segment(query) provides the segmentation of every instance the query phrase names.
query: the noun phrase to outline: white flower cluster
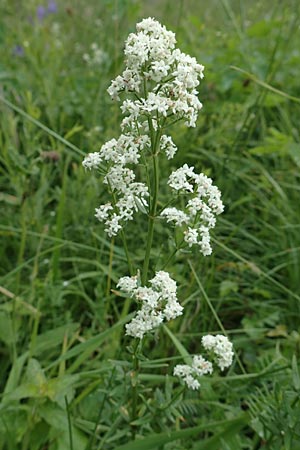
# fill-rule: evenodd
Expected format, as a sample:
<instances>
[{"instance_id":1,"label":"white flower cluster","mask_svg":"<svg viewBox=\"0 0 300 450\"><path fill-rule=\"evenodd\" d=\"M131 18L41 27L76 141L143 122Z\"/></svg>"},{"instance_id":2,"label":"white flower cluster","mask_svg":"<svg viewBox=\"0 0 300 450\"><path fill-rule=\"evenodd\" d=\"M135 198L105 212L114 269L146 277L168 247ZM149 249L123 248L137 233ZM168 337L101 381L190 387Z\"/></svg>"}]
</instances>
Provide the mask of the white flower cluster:
<instances>
[{"instance_id":1,"label":"white flower cluster","mask_svg":"<svg viewBox=\"0 0 300 450\"><path fill-rule=\"evenodd\" d=\"M204 348L208 351L212 351L216 359L216 363L222 371L228 367L232 364L233 356L234 354L232 350L232 344L226 336L220 335L212 336L214 335L207 335L202 337L202 344Z\"/></svg>"},{"instance_id":2,"label":"white flower cluster","mask_svg":"<svg viewBox=\"0 0 300 450\"><path fill-rule=\"evenodd\" d=\"M104 181L117 199L114 204L109 202L96 209L96 218L100 221L105 223L105 230L110 237L115 236L122 227L122 223L133 219L133 213L139 209L143 211L147 205L146 199L149 195L147 186L143 183L135 182L135 173L125 165L130 164L138 164L142 152L150 146L150 140L147 135L135 136L128 133L120 136L118 140L113 139L104 144L98 152L91 153L86 156L83 162L83 166L87 169L98 168L102 165L108 166Z\"/></svg>"},{"instance_id":3,"label":"white flower cluster","mask_svg":"<svg viewBox=\"0 0 300 450\"><path fill-rule=\"evenodd\" d=\"M184 119L187 126L195 126L198 113L202 106L198 98L198 93L196 89L204 75L203 74L204 67L197 63L196 59L183 53L179 49L175 49L176 38L173 32L169 31L157 21L151 18L146 18L136 25L137 33L131 33L125 43L126 68L122 74L112 81L108 91L112 98L119 100L120 91L135 92L138 96L138 100L128 100L123 103L122 111L128 115L130 121L134 123L139 115L155 118L157 113L165 117L172 116L176 119ZM144 80L147 85L147 90L145 90Z\"/></svg>"},{"instance_id":4,"label":"white flower cluster","mask_svg":"<svg viewBox=\"0 0 300 450\"><path fill-rule=\"evenodd\" d=\"M146 149L150 147L150 138L146 135L141 135L137 136L131 133L125 133L120 136L118 140L112 139L104 144L98 152L90 153L85 157L82 164L87 169L98 169L102 163L109 163L118 166L123 166L127 164L138 164L142 152Z\"/></svg>"},{"instance_id":5,"label":"white flower cluster","mask_svg":"<svg viewBox=\"0 0 300 450\"><path fill-rule=\"evenodd\" d=\"M200 388L200 384L198 378L204 375L213 373L213 366L211 362L204 359L202 355L195 355L191 365L176 365L173 372L174 376L182 378L187 387L191 389L196 390ZM222 371L231 365L233 357L232 344L228 339L228 338L222 335L207 335L202 337L202 344L205 349L206 350L213 353L217 365Z\"/></svg>"},{"instance_id":6,"label":"white flower cluster","mask_svg":"<svg viewBox=\"0 0 300 450\"><path fill-rule=\"evenodd\" d=\"M130 336L142 339L145 334L158 327L164 320L168 321L182 314L184 308L178 303L176 292L177 291L176 282L172 280L168 273L163 271L158 271L154 278L149 281L151 287L139 286L139 281L137 276L133 277L122 277L119 281L117 287L124 292L141 303L141 308L136 314L130 323L126 325L126 334Z\"/></svg>"},{"instance_id":7,"label":"white flower cluster","mask_svg":"<svg viewBox=\"0 0 300 450\"><path fill-rule=\"evenodd\" d=\"M161 212L160 216L164 218L169 222L174 222L175 226L181 226L184 224L188 225L184 233L184 240L189 246L198 245L202 254L206 256L211 254L212 250L210 243L210 239L209 230L215 227L216 221L215 216L223 212L224 208L221 198L221 194L218 188L212 184L212 180L202 173L198 174L194 173L194 168L184 164L185 165L171 173L168 182L169 186L177 192L181 193L190 194L193 196L188 202L184 211L178 209L174 207L166 208Z\"/></svg>"},{"instance_id":8,"label":"white flower cluster","mask_svg":"<svg viewBox=\"0 0 300 450\"><path fill-rule=\"evenodd\" d=\"M197 63L196 59L185 54L175 47L176 40L173 32L169 31L156 20L149 18L137 23L137 32L130 34L125 44L126 67L122 74L112 81L108 91L113 99L119 99L119 92L135 93L134 99L125 99L120 109L126 115L121 125L123 132L119 138L110 140L101 147L100 151L88 154L83 161L83 166L87 169L99 168L106 173L104 179L113 195L114 200L97 208L95 216L100 221L105 222L105 230L110 237L117 235L124 222L133 219L133 213L139 209L146 213L148 204L146 200L149 195L147 185L135 182L135 173L127 165L138 164L142 153L147 150L164 151L168 159L173 158L177 150L176 146L169 135L161 135L162 127L166 125L166 120L170 118L171 122L183 119L188 126L195 126L198 113L202 106L198 98L197 88L203 75L204 67ZM181 214L176 223L181 225L187 221L187 217ZM157 143L153 138L153 130L157 131ZM202 230L202 241L205 241L205 230ZM93 45L92 50L97 51L98 47ZM169 212L169 221L173 220Z\"/></svg>"},{"instance_id":9,"label":"white flower cluster","mask_svg":"<svg viewBox=\"0 0 300 450\"><path fill-rule=\"evenodd\" d=\"M167 223L172 222L174 222L176 226L181 226L185 223L189 223L189 216L182 211L174 207L170 207L163 210L160 216L165 218L167 222Z\"/></svg>"},{"instance_id":10,"label":"white flower cluster","mask_svg":"<svg viewBox=\"0 0 300 450\"><path fill-rule=\"evenodd\" d=\"M200 383L196 377L200 377L206 374L210 374L213 372L213 368L212 363L206 360L200 355L194 355L192 365L176 365L173 372L174 376L178 376L178 377L182 378L186 385L191 389L196 390L200 388Z\"/></svg>"},{"instance_id":11,"label":"white flower cluster","mask_svg":"<svg viewBox=\"0 0 300 450\"><path fill-rule=\"evenodd\" d=\"M177 148L173 141L171 137L166 135L162 135L160 142L160 149L164 151L165 151L166 155L168 159L172 159L174 156L177 150Z\"/></svg>"}]
</instances>

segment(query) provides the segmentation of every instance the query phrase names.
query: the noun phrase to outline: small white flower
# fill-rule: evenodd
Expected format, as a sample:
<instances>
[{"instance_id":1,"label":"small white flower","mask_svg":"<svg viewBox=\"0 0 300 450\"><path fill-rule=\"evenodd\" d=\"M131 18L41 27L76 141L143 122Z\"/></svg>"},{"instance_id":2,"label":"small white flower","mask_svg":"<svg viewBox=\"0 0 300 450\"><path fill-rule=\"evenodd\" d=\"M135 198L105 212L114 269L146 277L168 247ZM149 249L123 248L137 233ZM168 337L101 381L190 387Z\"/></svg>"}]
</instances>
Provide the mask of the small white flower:
<instances>
[{"instance_id":1,"label":"small white flower","mask_svg":"<svg viewBox=\"0 0 300 450\"><path fill-rule=\"evenodd\" d=\"M126 335L142 339L146 333L150 332L154 329L158 327L163 321L163 314L160 312L147 307L140 309L130 323L125 325L126 331Z\"/></svg>"},{"instance_id":2,"label":"small white flower","mask_svg":"<svg viewBox=\"0 0 300 450\"><path fill-rule=\"evenodd\" d=\"M233 346L226 336L220 335L219 334L215 336L211 335L207 335L202 337L202 344L205 349L213 352L216 357L216 362L222 371L227 368L232 364L233 356L234 354L232 350Z\"/></svg>"},{"instance_id":3,"label":"small white flower","mask_svg":"<svg viewBox=\"0 0 300 450\"><path fill-rule=\"evenodd\" d=\"M187 365L176 365L174 368L173 375L183 379L184 383L188 386L187 387L191 389L196 390L200 388L200 384L197 379L193 376L194 372L193 368L191 366Z\"/></svg>"},{"instance_id":4,"label":"small white flower","mask_svg":"<svg viewBox=\"0 0 300 450\"><path fill-rule=\"evenodd\" d=\"M202 375L211 374L213 371L212 364L204 359L201 355L196 355L198 356L194 356L192 365L176 365L173 372L174 376L177 376L182 379L189 389L196 390L200 389L200 384L197 378L204 376Z\"/></svg>"},{"instance_id":5,"label":"small white flower","mask_svg":"<svg viewBox=\"0 0 300 450\"><path fill-rule=\"evenodd\" d=\"M178 226L189 225L184 231L184 240L189 246L198 245L202 254L205 256L211 255L212 251L209 231L216 226L216 215L220 214L224 208L221 198L221 194L217 187L212 184L212 180L202 173L198 174L194 173L194 168L184 164L183 166L171 173L168 182L169 186L175 191L193 196L187 203L184 212L175 208L167 208L163 210L160 216L165 218L169 222L173 221Z\"/></svg>"},{"instance_id":6,"label":"small white flower","mask_svg":"<svg viewBox=\"0 0 300 450\"><path fill-rule=\"evenodd\" d=\"M140 99L136 101L125 101L121 108L123 113L130 115L130 123L137 119L139 115L157 113L161 114L165 117L172 115L184 120L187 126L195 126L198 113L202 107L196 88L199 84L203 74L204 67L197 63L196 59L185 54L175 47L176 40L174 34L152 18L142 20L136 27L137 32L129 35L125 43L126 69L111 82L108 92L114 100L120 100L119 95L121 91L138 93ZM157 83L148 93L147 99L141 98L141 89L144 79ZM174 150L170 150L170 156Z\"/></svg>"},{"instance_id":7,"label":"small white flower","mask_svg":"<svg viewBox=\"0 0 300 450\"><path fill-rule=\"evenodd\" d=\"M176 365L173 372L174 376L185 377L191 374L193 370L191 366L187 365Z\"/></svg>"},{"instance_id":8,"label":"small white flower","mask_svg":"<svg viewBox=\"0 0 300 450\"><path fill-rule=\"evenodd\" d=\"M128 294L133 295L138 286L138 276L136 276L130 277L127 276L120 278L118 283L116 287Z\"/></svg>"},{"instance_id":9,"label":"small white flower","mask_svg":"<svg viewBox=\"0 0 300 450\"><path fill-rule=\"evenodd\" d=\"M123 88L123 80L121 76L119 76L114 80L113 80L111 84L107 90L108 94L111 96L112 100L120 100L119 93Z\"/></svg>"},{"instance_id":10,"label":"small white flower","mask_svg":"<svg viewBox=\"0 0 300 450\"><path fill-rule=\"evenodd\" d=\"M200 388L200 384L198 380L192 376L191 375L187 375L184 379L184 380L187 385L187 387L193 390L198 390Z\"/></svg>"},{"instance_id":11,"label":"small white flower","mask_svg":"<svg viewBox=\"0 0 300 450\"><path fill-rule=\"evenodd\" d=\"M120 225L121 217L116 214L117 213L113 213L113 214L105 223L105 232L110 236L108 237L116 236L118 233L121 228L122 230L122 226Z\"/></svg>"},{"instance_id":12,"label":"small white flower","mask_svg":"<svg viewBox=\"0 0 300 450\"><path fill-rule=\"evenodd\" d=\"M157 82L160 82L163 78L167 76L170 68L170 65L163 60L160 60L152 62L151 66L151 70L147 74L149 78Z\"/></svg>"},{"instance_id":13,"label":"small white flower","mask_svg":"<svg viewBox=\"0 0 300 450\"><path fill-rule=\"evenodd\" d=\"M102 158L99 152L95 152L93 153L89 153L84 159L82 163L85 169L89 169L89 170L98 168L100 165L102 161Z\"/></svg>"},{"instance_id":14,"label":"small white flower","mask_svg":"<svg viewBox=\"0 0 300 450\"><path fill-rule=\"evenodd\" d=\"M176 170L172 172L169 178L168 183L171 188L177 191L181 191L180 190L188 192L193 192L194 188L192 183L189 181L195 178L195 173L194 175L193 167L189 167L186 163L183 166Z\"/></svg>"},{"instance_id":15,"label":"small white flower","mask_svg":"<svg viewBox=\"0 0 300 450\"><path fill-rule=\"evenodd\" d=\"M112 191L117 191L121 193L125 194L128 189L128 186L134 181L135 177L134 173L131 169L118 165L114 165L116 166L112 166L107 174L104 178L104 183L109 185Z\"/></svg>"},{"instance_id":16,"label":"small white flower","mask_svg":"<svg viewBox=\"0 0 300 450\"><path fill-rule=\"evenodd\" d=\"M95 216L100 222L107 220L107 219L109 216L109 211L113 210L111 203L105 203L107 204L100 205L100 207L95 209L96 213L95 212Z\"/></svg>"},{"instance_id":17,"label":"small white flower","mask_svg":"<svg viewBox=\"0 0 300 450\"><path fill-rule=\"evenodd\" d=\"M163 135L162 136L160 142L160 146L161 150L165 151L166 155L168 159L172 159L174 156L177 150L177 148L173 141L172 140L171 136Z\"/></svg>"},{"instance_id":18,"label":"small white flower","mask_svg":"<svg viewBox=\"0 0 300 450\"><path fill-rule=\"evenodd\" d=\"M212 350L214 348L216 339L215 336L211 335L206 335L202 337L202 344L206 350Z\"/></svg>"},{"instance_id":19,"label":"small white flower","mask_svg":"<svg viewBox=\"0 0 300 450\"><path fill-rule=\"evenodd\" d=\"M166 219L167 223L172 222L174 222L176 226L180 226L184 223L188 223L189 219L188 215L184 213L184 212L173 207L174 208L166 208L161 212L160 216Z\"/></svg>"},{"instance_id":20,"label":"small white flower","mask_svg":"<svg viewBox=\"0 0 300 450\"><path fill-rule=\"evenodd\" d=\"M201 253L205 256L207 256L211 254L212 253L212 249L210 244L210 240L209 229L206 227L202 225L201 227L200 225L199 231L201 238L199 242L198 243L200 247L201 251Z\"/></svg>"},{"instance_id":21,"label":"small white flower","mask_svg":"<svg viewBox=\"0 0 300 450\"><path fill-rule=\"evenodd\" d=\"M168 321L172 319L174 319L179 316L182 315L183 311L183 308L176 300L170 301L170 298L164 309L164 315L166 320Z\"/></svg>"},{"instance_id":22,"label":"small white flower","mask_svg":"<svg viewBox=\"0 0 300 450\"><path fill-rule=\"evenodd\" d=\"M140 303L141 307L136 314L130 323L126 325L126 334L130 336L142 339L146 333L150 332L156 328L164 321L168 321L177 317L183 313L183 307L178 303L176 292L176 283L167 272L159 271L154 278L149 281L150 287L144 286L137 287L137 277L124 277L119 280L118 287L123 290Z\"/></svg>"},{"instance_id":23,"label":"small white flower","mask_svg":"<svg viewBox=\"0 0 300 450\"><path fill-rule=\"evenodd\" d=\"M194 371L198 376L202 376L206 374L212 374L213 370L213 368L212 363L206 360L201 356L203 355L195 355L193 358L193 360L192 367Z\"/></svg>"},{"instance_id":24,"label":"small white flower","mask_svg":"<svg viewBox=\"0 0 300 450\"><path fill-rule=\"evenodd\" d=\"M198 232L196 229L189 227L188 228L184 233L184 238L185 242L189 245L189 247L198 243Z\"/></svg>"},{"instance_id":25,"label":"small white flower","mask_svg":"<svg viewBox=\"0 0 300 450\"><path fill-rule=\"evenodd\" d=\"M175 295L177 290L176 283L170 276L169 273L162 271L158 271L153 279L149 281L153 288L162 293L162 295L166 297L167 298L173 295L174 293Z\"/></svg>"},{"instance_id":26,"label":"small white flower","mask_svg":"<svg viewBox=\"0 0 300 450\"><path fill-rule=\"evenodd\" d=\"M196 216L203 208L205 204L201 197L196 196L188 201L187 206L188 212L189 210L189 215L192 217Z\"/></svg>"}]
</instances>

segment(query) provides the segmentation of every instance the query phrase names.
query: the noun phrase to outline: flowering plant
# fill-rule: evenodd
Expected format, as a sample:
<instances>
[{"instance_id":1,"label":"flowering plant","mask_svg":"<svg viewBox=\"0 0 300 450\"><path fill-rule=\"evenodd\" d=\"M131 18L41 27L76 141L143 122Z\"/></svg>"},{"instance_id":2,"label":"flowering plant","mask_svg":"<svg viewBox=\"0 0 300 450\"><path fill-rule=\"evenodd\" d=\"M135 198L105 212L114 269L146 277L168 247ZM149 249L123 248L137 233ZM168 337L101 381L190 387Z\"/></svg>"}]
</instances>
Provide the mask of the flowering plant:
<instances>
[{"instance_id":1,"label":"flowering plant","mask_svg":"<svg viewBox=\"0 0 300 450\"><path fill-rule=\"evenodd\" d=\"M139 304L139 308L131 322L126 325L126 335L136 338L133 353L133 372L139 371L138 357L144 339L164 322L174 319L183 314L183 308L178 300L176 283L167 272L160 270L149 280L151 251L153 244L155 225L160 220L180 229L183 238L175 249L174 256L180 248L196 246L204 256L211 254L210 231L216 224L216 216L224 211L220 191L204 173L198 174L186 164L169 174L168 185L171 190L170 200L165 204L160 200L160 158L172 159L177 151L176 145L166 132L169 127L180 121L189 127L195 127L198 114L202 107L197 90L205 68L192 57L175 48L176 40L174 34L152 18L146 18L136 25L136 33L131 33L125 43L126 68L111 84L108 91L113 100L120 100L122 95L127 96L121 105L121 110L124 115L121 125L122 133L118 139L113 139L103 145L99 151L87 155L82 164L87 169L97 169L103 177L103 181L111 195L111 201L97 207L95 216L104 226L109 237L120 235L126 253L130 275L121 278L116 286L125 294ZM133 267L126 239L126 222L132 221L137 211L147 216L148 228L143 267L138 270ZM191 365L177 365L174 369L174 375L182 379L189 388L197 390L200 386L198 378L213 372L213 364L201 355L195 355ZM232 345L224 335L209 336L203 336L202 345L221 370L232 365ZM136 418L137 385L133 384L132 419ZM145 180L140 179L141 175L145 174Z\"/></svg>"}]
</instances>

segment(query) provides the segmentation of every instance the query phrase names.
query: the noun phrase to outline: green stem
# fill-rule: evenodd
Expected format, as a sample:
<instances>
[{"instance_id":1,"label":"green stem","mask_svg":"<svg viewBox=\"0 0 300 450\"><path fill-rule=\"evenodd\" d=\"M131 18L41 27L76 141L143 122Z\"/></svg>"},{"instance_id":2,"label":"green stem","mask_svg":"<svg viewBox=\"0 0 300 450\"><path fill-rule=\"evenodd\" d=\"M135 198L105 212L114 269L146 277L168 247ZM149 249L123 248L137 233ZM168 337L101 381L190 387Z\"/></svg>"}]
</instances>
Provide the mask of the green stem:
<instances>
[{"instance_id":1,"label":"green stem","mask_svg":"<svg viewBox=\"0 0 300 450\"><path fill-rule=\"evenodd\" d=\"M182 243L183 245L184 241L183 239L179 244L173 251L169 256L167 260L163 266L162 270L164 270L172 260L180 249L182 248Z\"/></svg>"},{"instance_id":2,"label":"green stem","mask_svg":"<svg viewBox=\"0 0 300 450\"><path fill-rule=\"evenodd\" d=\"M147 280L149 267L150 257L153 240L154 230L154 225L157 208L158 195L159 187L159 174L158 155L158 151L161 133L158 129L155 134L152 123L151 119L149 119L149 125L151 136L152 151L153 173L154 180L153 181L153 193L150 212L148 223L148 231L146 247L145 256L142 273L141 279L142 285L145 285Z\"/></svg>"},{"instance_id":3,"label":"green stem","mask_svg":"<svg viewBox=\"0 0 300 450\"><path fill-rule=\"evenodd\" d=\"M133 276L134 274L133 266L131 260L129 252L126 238L125 234L122 229L120 234L122 239L122 240L126 256L129 272L130 276ZM131 298L127 298L125 302L124 303L121 315L121 318L123 318L128 314L129 310L132 300ZM120 329L119 331L116 333L120 333Z\"/></svg>"},{"instance_id":4,"label":"green stem","mask_svg":"<svg viewBox=\"0 0 300 450\"><path fill-rule=\"evenodd\" d=\"M109 296L111 289L111 277L113 260L114 252L114 238L111 239L109 255L108 274L107 279L106 294L107 298Z\"/></svg>"},{"instance_id":5,"label":"green stem","mask_svg":"<svg viewBox=\"0 0 300 450\"><path fill-rule=\"evenodd\" d=\"M133 268L129 252L127 242L126 236L122 228L120 234L122 240L128 265L129 272L132 277L133 274ZM113 190L111 187L109 181L108 183L109 189L112 196L114 210L117 211L116 204L117 204L117 200Z\"/></svg>"},{"instance_id":6,"label":"green stem","mask_svg":"<svg viewBox=\"0 0 300 450\"><path fill-rule=\"evenodd\" d=\"M146 248L145 256L142 273L141 279L142 285L145 285L147 280L148 274L149 265L151 249L153 240L154 230L154 218L151 214L151 216L149 216L148 228L148 232Z\"/></svg>"},{"instance_id":7,"label":"green stem","mask_svg":"<svg viewBox=\"0 0 300 450\"><path fill-rule=\"evenodd\" d=\"M132 422L137 418L137 414L138 392L138 382L139 364L139 360L137 354L139 345L141 341L137 340L136 341L134 345L134 349L132 358L133 364L133 369L131 374L132 378L131 383L132 381L132 401L131 418L131 422ZM133 441L135 438L136 432L136 428L133 424L131 432Z\"/></svg>"},{"instance_id":8,"label":"green stem","mask_svg":"<svg viewBox=\"0 0 300 450\"><path fill-rule=\"evenodd\" d=\"M121 235L121 237L125 252L128 265L129 272L132 277L134 273L132 264L128 248L127 241L125 234L122 228L120 235Z\"/></svg>"},{"instance_id":9,"label":"green stem","mask_svg":"<svg viewBox=\"0 0 300 450\"><path fill-rule=\"evenodd\" d=\"M25 197L24 199L21 210L21 231L22 229L21 235L21 239L19 249L17 262L17 266L18 266L22 267L22 263L23 263L26 244L27 232L27 223L26 225L27 217L27 201ZM16 277L15 286L16 286L15 290L15 294L18 295L19 293L21 278L21 270L19 270Z\"/></svg>"}]
</instances>

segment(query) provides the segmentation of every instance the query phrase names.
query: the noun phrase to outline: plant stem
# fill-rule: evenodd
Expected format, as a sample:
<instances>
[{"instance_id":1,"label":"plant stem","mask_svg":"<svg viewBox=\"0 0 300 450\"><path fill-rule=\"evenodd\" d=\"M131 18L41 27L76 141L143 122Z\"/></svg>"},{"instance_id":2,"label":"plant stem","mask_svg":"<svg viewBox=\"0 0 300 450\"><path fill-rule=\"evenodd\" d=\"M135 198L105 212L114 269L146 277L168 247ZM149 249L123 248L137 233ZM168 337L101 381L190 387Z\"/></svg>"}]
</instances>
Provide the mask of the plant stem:
<instances>
[{"instance_id":1,"label":"plant stem","mask_svg":"<svg viewBox=\"0 0 300 450\"><path fill-rule=\"evenodd\" d=\"M129 252L126 238L125 234L123 230L121 230L121 235L122 241L124 248L128 265L129 272L132 277L133 275L133 268Z\"/></svg>"},{"instance_id":2,"label":"plant stem","mask_svg":"<svg viewBox=\"0 0 300 450\"><path fill-rule=\"evenodd\" d=\"M132 422L136 419L137 415L137 411L138 391L138 380L139 364L139 360L137 356L137 353L140 341L138 340L137 339L134 345L134 349L132 358L133 362L133 369L131 373L132 393L132 403L131 418L131 422ZM132 432L132 437L133 441L135 439L136 429L135 425L131 425L132 429L131 434Z\"/></svg>"},{"instance_id":3,"label":"plant stem","mask_svg":"<svg viewBox=\"0 0 300 450\"><path fill-rule=\"evenodd\" d=\"M149 126L151 134L152 155L153 169L153 193L150 212L148 223L148 231L146 248L144 261L141 279L142 285L145 285L147 280L148 274L150 257L153 240L154 228L154 223L157 209L157 205L159 186L159 174L158 155L158 151L161 133L158 129L155 134L152 123L151 119L149 119Z\"/></svg>"},{"instance_id":4,"label":"plant stem","mask_svg":"<svg viewBox=\"0 0 300 450\"><path fill-rule=\"evenodd\" d=\"M180 249L181 249L182 245L184 242L183 238L177 247L176 245L176 248L174 250L169 256L167 260L164 265L163 264L162 270L164 270L172 260Z\"/></svg>"},{"instance_id":5,"label":"plant stem","mask_svg":"<svg viewBox=\"0 0 300 450\"><path fill-rule=\"evenodd\" d=\"M122 240L123 246L124 248L127 261L128 267L129 272L132 277L133 274L133 268L129 252L127 242L126 236L122 228L120 234ZM113 200L113 205L116 210L116 204L117 202L116 197L109 183L108 183L111 193Z\"/></svg>"},{"instance_id":6,"label":"plant stem","mask_svg":"<svg viewBox=\"0 0 300 450\"><path fill-rule=\"evenodd\" d=\"M142 285L146 284L148 276L149 264L154 232L154 223L157 207L157 203L159 183L158 153L157 151L159 146L161 131L158 126L156 132L154 129L152 119L151 117L148 117L148 124L150 133L151 145L152 157L153 169L154 173L153 175L154 179L153 182L152 195L153 193L152 200L150 196L150 213L148 217L148 230L146 248L145 252L145 256L141 278ZM144 98L147 99L148 95L148 90L147 81L144 77Z\"/></svg>"},{"instance_id":7,"label":"plant stem","mask_svg":"<svg viewBox=\"0 0 300 450\"><path fill-rule=\"evenodd\" d=\"M114 238L112 238L111 241L110 246L109 257L108 274L107 279L106 294L107 298L109 296L111 288L111 276L113 260L114 252Z\"/></svg>"}]
</instances>

